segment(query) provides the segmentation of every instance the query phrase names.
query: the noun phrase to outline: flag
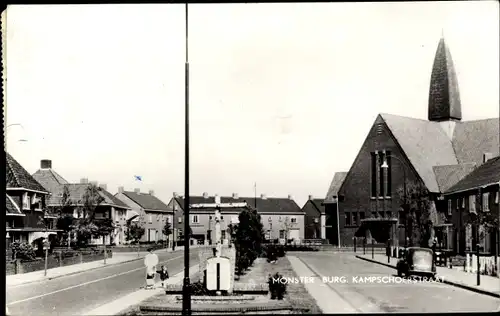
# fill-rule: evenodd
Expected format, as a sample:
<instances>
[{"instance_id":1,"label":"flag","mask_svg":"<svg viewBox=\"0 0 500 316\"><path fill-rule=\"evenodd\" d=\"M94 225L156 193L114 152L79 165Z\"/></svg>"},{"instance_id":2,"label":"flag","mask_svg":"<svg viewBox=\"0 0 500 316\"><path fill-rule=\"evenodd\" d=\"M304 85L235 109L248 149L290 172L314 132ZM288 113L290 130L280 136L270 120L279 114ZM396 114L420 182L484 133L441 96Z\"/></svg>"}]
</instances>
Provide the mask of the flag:
<instances>
[{"instance_id":1,"label":"flag","mask_svg":"<svg viewBox=\"0 0 500 316\"><path fill-rule=\"evenodd\" d=\"M134 178L135 176L135 180L140 181L142 181L142 176L139 176L135 175Z\"/></svg>"}]
</instances>

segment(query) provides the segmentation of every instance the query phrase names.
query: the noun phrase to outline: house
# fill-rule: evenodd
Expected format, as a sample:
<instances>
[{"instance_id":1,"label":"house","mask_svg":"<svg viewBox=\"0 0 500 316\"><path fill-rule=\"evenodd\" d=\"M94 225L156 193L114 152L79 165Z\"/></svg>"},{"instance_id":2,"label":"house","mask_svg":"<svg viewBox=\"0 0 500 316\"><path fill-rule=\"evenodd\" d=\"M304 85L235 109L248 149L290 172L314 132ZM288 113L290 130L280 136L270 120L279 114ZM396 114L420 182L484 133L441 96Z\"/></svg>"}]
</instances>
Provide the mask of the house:
<instances>
[{"instance_id":1,"label":"house","mask_svg":"<svg viewBox=\"0 0 500 316\"><path fill-rule=\"evenodd\" d=\"M465 252L476 251L475 245L479 243L481 251L489 254L498 255L500 252L500 246L499 239L500 233L498 224L499 218L500 162L500 157L496 157L489 160L471 172L446 191L444 195L448 214L452 218L451 222L458 233L455 235L451 235L446 231L441 233L446 234L439 239L445 240L453 238L449 243L456 253L464 254ZM490 223L490 228L483 225L475 225L479 223ZM484 219L478 221L478 217Z\"/></svg>"},{"instance_id":2,"label":"house","mask_svg":"<svg viewBox=\"0 0 500 316\"><path fill-rule=\"evenodd\" d=\"M219 195L209 196L206 191L202 196L190 196L190 205L198 204L211 203L215 204L215 200L220 198L221 203L246 203L251 207L256 208L261 217L265 233L265 238L269 240L288 238L298 240L304 239L304 213L290 195L288 198L270 198L263 194L259 197L240 197L237 193L233 193L231 197L217 196ZM209 240L215 223L214 220L215 208L192 208L190 211L190 227L192 230L192 237L202 241ZM228 226L231 222L236 222L239 214L245 207L237 208L221 208L221 228L223 240L230 238L227 234ZM176 209L175 221L175 225L179 233L179 239L183 234L184 227L183 222L184 198L176 195L169 204Z\"/></svg>"},{"instance_id":3,"label":"house","mask_svg":"<svg viewBox=\"0 0 500 316\"><path fill-rule=\"evenodd\" d=\"M166 223L172 223L173 215L173 211L167 205L154 195L154 191L150 190L149 193L141 193L139 188L132 191L125 191L123 187L119 187L119 192L114 196L130 207L129 212L127 216L127 220L137 220L145 229L145 233L140 241L145 242L157 242L166 240L168 236L163 235L163 229Z\"/></svg>"},{"instance_id":4,"label":"house","mask_svg":"<svg viewBox=\"0 0 500 316\"><path fill-rule=\"evenodd\" d=\"M336 246L340 246L339 214L338 209L338 192L345 179L347 172L336 172L333 177L332 181L330 185L323 203L325 210L325 236L329 243Z\"/></svg>"},{"instance_id":5,"label":"house","mask_svg":"<svg viewBox=\"0 0 500 316\"><path fill-rule=\"evenodd\" d=\"M105 238L106 244L121 244L125 242L126 213L129 207L110 193L107 190L106 184L99 184L96 182L89 182L87 178L82 178L79 183L70 183L66 180L53 169L51 160L45 159L41 160L40 169L33 174L33 177L46 188L50 191L51 195L47 202L47 206L54 214L58 213L60 208L65 186L68 190L70 195L70 200L73 206L71 215L77 219L83 215L78 212L79 208L83 206L83 201L87 188L91 185L98 187L98 192L104 201L96 208L96 218L111 218L115 226L114 233ZM103 240L99 238L92 238L90 244L102 244Z\"/></svg>"},{"instance_id":6,"label":"house","mask_svg":"<svg viewBox=\"0 0 500 316\"><path fill-rule=\"evenodd\" d=\"M325 207L323 203L325 199L314 199L312 195L309 195L308 199L302 208L302 210L304 213L305 222L304 231L304 235L305 239L325 239Z\"/></svg>"},{"instance_id":7,"label":"house","mask_svg":"<svg viewBox=\"0 0 500 316\"><path fill-rule=\"evenodd\" d=\"M445 39L441 38L438 45L431 74L428 104L428 120L388 114L378 114L338 192L339 228L341 244L352 244L356 233L368 227L360 224L364 217L363 223L378 223L379 229L390 231L391 235L379 239L375 238L377 242L385 242L390 238L395 246L406 241L405 228L406 221L401 208L403 197L398 195L398 189L404 188L404 184L416 183L426 188L431 199L431 212L436 215L433 221L435 227L446 226L451 223L451 218L447 213L447 206L443 194L446 189L460 181L467 173L481 165L488 159L499 155L499 118L493 118L470 121L462 121L461 106L458 84L450 52L445 43Z\"/></svg>"},{"instance_id":8,"label":"house","mask_svg":"<svg viewBox=\"0 0 500 316\"><path fill-rule=\"evenodd\" d=\"M46 203L46 199L49 194L48 190L38 182L8 153L6 153L6 238L8 239L6 243L9 247L11 242L26 242L35 246L42 247L42 239L47 238L53 240L58 231L55 227L55 216L47 212Z\"/></svg>"}]
</instances>

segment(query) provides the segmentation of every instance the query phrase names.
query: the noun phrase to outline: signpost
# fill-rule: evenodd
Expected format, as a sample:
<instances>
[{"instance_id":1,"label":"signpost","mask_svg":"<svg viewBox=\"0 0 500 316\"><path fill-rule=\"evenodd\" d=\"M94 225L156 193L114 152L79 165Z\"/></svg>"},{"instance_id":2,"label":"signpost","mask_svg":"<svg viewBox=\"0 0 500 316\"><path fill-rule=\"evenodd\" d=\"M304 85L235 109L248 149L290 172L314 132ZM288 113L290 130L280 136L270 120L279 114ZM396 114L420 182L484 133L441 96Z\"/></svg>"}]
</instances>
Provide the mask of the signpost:
<instances>
[{"instance_id":1,"label":"signpost","mask_svg":"<svg viewBox=\"0 0 500 316\"><path fill-rule=\"evenodd\" d=\"M47 276L48 258L48 251L50 247L50 242L45 238L43 242L43 249L45 252L45 263L44 272L44 276Z\"/></svg>"}]
</instances>

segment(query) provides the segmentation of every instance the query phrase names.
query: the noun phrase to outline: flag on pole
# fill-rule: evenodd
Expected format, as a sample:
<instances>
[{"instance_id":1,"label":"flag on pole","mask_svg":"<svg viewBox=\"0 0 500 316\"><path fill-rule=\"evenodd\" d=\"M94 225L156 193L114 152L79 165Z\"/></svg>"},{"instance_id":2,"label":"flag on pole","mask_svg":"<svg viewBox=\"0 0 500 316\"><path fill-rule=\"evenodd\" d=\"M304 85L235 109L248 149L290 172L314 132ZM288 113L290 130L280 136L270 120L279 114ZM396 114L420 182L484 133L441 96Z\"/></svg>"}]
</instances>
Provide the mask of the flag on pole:
<instances>
[{"instance_id":1,"label":"flag on pole","mask_svg":"<svg viewBox=\"0 0 500 316\"><path fill-rule=\"evenodd\" d=\"M136 175L134 176L136 181L142 181L142 176L138 176Z\"/></svg>"}]
</instances>

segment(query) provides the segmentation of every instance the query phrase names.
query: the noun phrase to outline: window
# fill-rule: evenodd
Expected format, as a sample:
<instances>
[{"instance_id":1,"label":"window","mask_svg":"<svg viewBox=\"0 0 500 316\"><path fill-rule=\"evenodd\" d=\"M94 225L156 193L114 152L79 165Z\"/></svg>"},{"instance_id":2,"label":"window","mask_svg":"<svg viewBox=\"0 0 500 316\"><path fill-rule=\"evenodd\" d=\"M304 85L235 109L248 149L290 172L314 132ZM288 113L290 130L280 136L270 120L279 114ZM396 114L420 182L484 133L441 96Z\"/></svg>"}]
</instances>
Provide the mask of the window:
<instances>
[{"instance_id":1,"label":"window","mask_svg":"<svg viewBox=\"0 0 500 316\"><path fill-rule=\"evenodd\" d=\"M212 216L210 214L209 219L210 220L212 220Z\"/></svg>"},{"instance_id":2,"label":"window","mask_svg":"<svg viewBox=\"0 0 500 316\"><path fill-rule=\"evenodd\" d=\"M379 213L379 218L384 218L384 213L385 212L381 211Z\"/></svg>"},{"instance_id":3,"label":"window","mask_svg":"<svg viewBox=\"0 0 500 316\"><path fill-rule=\"evenodd\" d=\"M365 219L365 212L360 212L359 215L360 223L361 221L361 220Z\"/></svg>"},{"instance_id":4,"label":"window","mask_svg":"<svg viewBox=\"0 0 500 316\"><path fill-rule=\"evenodd\" d=\"M291 217L291 223L297 223L297 218L295 217Z\"/></svg>"},{"instance_id":5,"label":"window","mask_svg":"<svg viewBox=\"0 0 500 316\"><path fill-rule=\"evenodd\" d=\"M489 210L489 193L483 193L482 196L482 209L484 212L488 212Z\"/></svg>"},{"instance_id":6,"label":"window","mask_svg":"<svg viewBox=\"0 0 500 316\"><path fill-rule=\"evenodd\" d=\"M392 212L389 211L387 212L386 213L387 218L392 218Z\"/></svg>"},{"instance_id":7,"label":"window","mask_svg":"<svg viewBox=\"0 0 500 316\"><path fill-rule=\"evenodd\" d=\"M152 215L148 215L148 222L151 223L152 223Z\"/></svg>"},{"instance_id":8,"label":"window","mask_svg":"<svg viewBox=\"0 0 500 316\"><path fill-rule=\"evenodd\" d=\"M496 192L495 199L495 204L498 204L499 202L499 192Z\"/></svg>"},{"instance_id":9,"label":"window","mask_svg":"<svg viewBox=\"0 0 500 316\"><path fill-rule=\"evenodd\" d=\"M192 223L198 223L199 222L198 217L198 215L193 215L192 218Z\"/></svg>"},{"instance_id":10,"label":"window","mask_svg":"<svg viewBox=\"0 0 500 316\"><path fill-rule=\"evenodd\" d=\"M451 216L452 214L452 200L450 199L449 198L447 202L448 204L448 215Z\"/></svg>"},{"instance_id":11,"label":"window","mask_svg":"<svg viewBox=\"0 0 500 316\"><path fill-rule=\"evenodd\" d=\"M387 176L387 182L386 195L387 197L391 197L392 195L392 170L391 157L391 153L390 151L386 151L386 161L388 165L386 176Z\"/></svg>"},{"instance_id":12,"label":"window","mask_svg":"<svg viewBox=\"0 0 500 316\"><path fill-rule=\"evenodd\" d=\"M456 200L456 209L458 210L460 207L460 200L458 197Z\"/></svg>"},{"instance_id":13,"label":"window","mask_svg":"<svg viewBox=\"0 0 500 316\"><path fill-rule=\"evenodd\" d=\"M280 239L284 239L285 237L285 230L280 230L279 233Z\"/></svg>"},{"instance_id":14,"label":"window","mask_svg":"<svg viewBox=\"0 0 500 316\"><path fill-rule=\"evenodd\" d=\"M282 222L282 218L283 217L279 216L279 222Z\"/></svg>"},{"instance_id":15,"label":"window","mask_svg":"<svg viewBox=\"0 0 500 316\"><path fill-rule=\"evenodd\" d=\"M377 193L376 194L377 188L377 169L376 158L376 154L377 153L373 152L371 154L371 197L376 197Z\"/></svg>"},{"instance_id":16,"label":"window","mask_svg":"<svg viewBox=\"0 0 500 316\"><path fill-rule=\"evenodd\" d=\"M476 213L476 196L474 195L470 195L469 198L469 212L474 213Z\"/></svg>"},{"instance_id":17,"label":"window","mask_svg":"<svg viewBox=\"0 0 500 316\"><path fill-rule=\"evenodd\" d=\"M372 213L372 218L377 218L377 212L372 212L371 215Z\"/></svg>"},{"instance_id":18,"label":"window","mask_svg":"<svg viewBox=\"0 0 500 316\"><path fill-rule=\"evenodd\" d=\"M268 218L268 222L272 222L272 218L270 215Z\"/></svg>"},{"instance_id":19,"label":"window","mask_svg":"<svg viewBox=\"0 0 500 316\"><path fill-rule=\"evenodd\" d=\"M357 212L352 212L351 214L352 218L351 222L353 226L356 226L357 224Z\"/></svg>"},{"instance_id":20,"label":"window","mask_svg":"<svg viewBox=\"0 0 500 316\"><path fill-rule=\"evenodd\" d=\"M351 226L351 214L348 212L346 212L345 215L345 226Z\"/></svg>"},{"instance_id":21,"label":"window","mask_svg":"<svg viewBox=\"0 0 500 316\"><path fill-rule=\"evenodd\" d=\"M160 221L160 215L157 215L156 218L157 221Z\"/></svg>"},{"instance_id":22,"label":"window","mask_svg":"<svg viewBox=\"0 0 500 316\"><path fill-rule=\"evenodd\" d=\"M378 196L380 197L384 196L385 192L384 178L384 173L385 169L380 167L382 166L385 154L386 153L380 152L382 153L379 153L378 165L379 179L379 192Z\"/></svg>"},{"instance_id":23,"label":"window","mask_svg":"<svg viewBox=\"0 0 500 316\"><path fill-rule=\"evenodd\" d=\"M224 220L224 216L221 215L220 219L222 220L220 221Z\"/></svg>"},{"instance_id":24,"label":"window","mask_svg":"<svg viewBox=\"0 0 500 316\"><path fill-rule=\"evenodd\" d=\"M271 231L272 227L272 223L269 223L269 228Z\"/></svg>"},{"instance_id":25,"label":"window","mask_svg":"<svg viewBox=\"0 0 500 316\"><path fill-rule=\"evenodd\" d=\"M221 238L222 240L226 239L226 232L227 231L223 230L221 232Z\"/></svg>"},{"instance_id":26,"label":"window","mask_svg":"<svg viewBox=\"0 0 500 316\"><path fill-rule=\"evenodd\" d=\"M181 224L182 222L182 217L178 217L178 223Z\"/></svg>"},{"instance_id":27,"label":"window","mask_svg":"<svg viewBox=\"0 0 500 316\"><path fill-rule=\"evenodd\" d=\"M167 223L171 223L171 217L167 215L166 217L166 221Z\"/></svg>"},{"instance_id":28,"label":"window","mask_svg":"<svg viewBox=\"0 0 500 316\"><path fill-rule=\"evenodd\" d=\"M465 207L465 199L467 198L463 197L462 200L462 204L461 202L462 205L463 210Z\"/></svg>"},{"instance_id":29,"label":"window","mask_svg":"<svg viewBox=\"0 0 500 316\"><path fill-rule=\"evenodd\" d=\"M23 210L30 210L30 199L28 193L24 193L23 196Z\"/></svg>"}]
</instances>

